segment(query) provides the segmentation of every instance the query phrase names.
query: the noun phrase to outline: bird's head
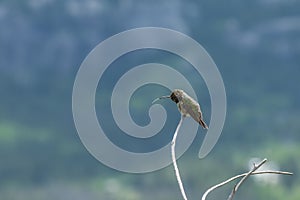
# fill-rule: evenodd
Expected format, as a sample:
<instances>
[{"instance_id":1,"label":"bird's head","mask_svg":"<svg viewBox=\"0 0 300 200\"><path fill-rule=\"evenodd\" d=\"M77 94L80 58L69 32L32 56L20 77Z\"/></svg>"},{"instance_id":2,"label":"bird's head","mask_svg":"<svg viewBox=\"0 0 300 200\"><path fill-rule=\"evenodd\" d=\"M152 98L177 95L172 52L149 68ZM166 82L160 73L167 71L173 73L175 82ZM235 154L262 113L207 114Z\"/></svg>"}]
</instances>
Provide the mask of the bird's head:
<instances>
[{"instance_id":1,"label":"bird's head","mask_svg":"<svg viewBox=\"0 0 300 200\"><path fill-rule=\"evenodd\" d=\"M178 89L174 89L176 90L173 90L171 94L169 95L171 96L163 96L154 100L152 103L153 103L160 99L169 98L177 104L178 102L182 100L183 96L183 92L184 94L183 90Z\"/></svg>"}]
</instances>

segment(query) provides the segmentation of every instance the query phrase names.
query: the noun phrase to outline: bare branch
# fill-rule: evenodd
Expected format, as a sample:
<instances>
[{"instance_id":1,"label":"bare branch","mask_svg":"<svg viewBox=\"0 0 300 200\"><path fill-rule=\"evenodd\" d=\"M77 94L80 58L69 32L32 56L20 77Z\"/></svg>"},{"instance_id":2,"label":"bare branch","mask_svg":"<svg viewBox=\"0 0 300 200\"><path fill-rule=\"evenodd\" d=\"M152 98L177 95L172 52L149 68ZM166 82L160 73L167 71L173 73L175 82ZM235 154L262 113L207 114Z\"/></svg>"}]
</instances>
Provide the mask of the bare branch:
<instances>
[{"instance_id":1,"label":"bare branch","mask_svg":"<svg viewBox=\"0 0 300 200\"><path fill-rule=\"evenodd\" d=\"M247 176L249 173L250 172L246 173L245 173L237 175L228 179L223 182L220 183L210 188L203 194L202 199L202 200L206 200L207 195L214 190L227 184L230 182L243 177ZM256 171L252 169L253 170L250 174L250 175L267 174L273 174L288 175L292 175L294 174L290 172L280 171L276 171L270 170L254 172ZM241 183L240 185L237 187L240 187ZM261 165L259 166L258 164L259 168ZM235 188L237 188L236 186Z\"/></svg>"},{"instance_id":2,"label":"bare branch","mask_svg":"<svg viewBox=\"0 0 300 200\"><path fill-rule=\"evenodd\" d=\"M256 166L255 162L254 164L253 162L253 169L248 172L234 187L231 193L228 198L228 200L232 200L235 194L241 185L243 183L244 183L247 178L254 172L264 164L267 160L266 158L264 159Z\"/></svg>"},{"instance_id":3,"label":"bare branch","mask_svg":"<svg viewBox=\"0 0 300 200\"><path fill-rule=\"evenodd\" d=\"M187 200L187 196L186 196L182 181L180 175L178 167L176 161L175 149L176 141L177 136L180 128L183 121L184 117L185 116L181 115L181 118L179 122L173 137L171 144L171 148L172 160L175 171L176 178L181 192L182 196L184 200Z\"/></svg>"}]
</instances>

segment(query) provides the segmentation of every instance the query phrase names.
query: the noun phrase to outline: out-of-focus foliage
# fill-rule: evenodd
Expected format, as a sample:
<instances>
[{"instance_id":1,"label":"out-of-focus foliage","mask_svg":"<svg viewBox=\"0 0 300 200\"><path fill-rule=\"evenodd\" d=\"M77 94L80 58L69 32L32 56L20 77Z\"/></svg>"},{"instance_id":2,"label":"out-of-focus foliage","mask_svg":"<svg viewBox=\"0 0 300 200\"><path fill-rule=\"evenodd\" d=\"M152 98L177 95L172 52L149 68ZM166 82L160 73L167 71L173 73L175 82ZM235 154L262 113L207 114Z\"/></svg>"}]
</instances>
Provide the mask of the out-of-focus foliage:
<instances>
[{"instance_id":1,"label":"out-of-focus foliage","mask_svg":"<svg viewBox=\"0 0 300 200\"><path fill-rule=\"evenodd\" d=\"M250 179L237 194L237 199L256 199L293 200L300 199L300 182L299 178L300 166L300 94L299 90L300 62L300 1L262 0L249 1L231 0L224 2L216 0L206 1L170 1L72 0L61 1L57 0L0 0L0 199L7 200L23 199L27 200L44 199L105 199L109 200L120 199L130 200L141 199L175 199L180 197L172 166L156 172L140 175L124 174L110 169L98 162L89 154L80 141L73 124L71 108L71 97L73 82L77 71L85 56L101 41L112 35L131 28L146 26L160 26L177 30L189 35L202 44L214 59L223 77L226 88L228 103L227 119L222 136L213 152L203 160L198 160L197 153L204 134L200 130L193 145L178 162L189 198L196 199L209 187L229 177L248 170L248 160L257 157L266 157L277 165L280 169L295 172L294 177L280 177L279 183L271 185L263 185L255 179ZM158 62L174 66L198 85L199 95L206 119L209 119L210 101L204 83L189 69L187 64L169 55L149 51L143 53L135 52L119 62L114 63L117 67L121 65L128 67L148 62L153 58ZM149 105L154 97L146 86L138 92L132 104L133 117L139 124L146 124ZM97 93L97 110L101 111L102 102L109 97L108 89L115 83L113 78L106 78L103 91ZM180 118L174 104L163 102L169 112L170 122L176 122ZM228 185L211 195L210 199L223 199L232 189ZM162 135L162 142L170 142L171 134ZM177 125L169 122L168 127L172 130ZM158 91L166 91L155 86ZM109 125L107 130L115 130ZM107 72L113 74L118 72Z\"/></svg>"}]
</instances>

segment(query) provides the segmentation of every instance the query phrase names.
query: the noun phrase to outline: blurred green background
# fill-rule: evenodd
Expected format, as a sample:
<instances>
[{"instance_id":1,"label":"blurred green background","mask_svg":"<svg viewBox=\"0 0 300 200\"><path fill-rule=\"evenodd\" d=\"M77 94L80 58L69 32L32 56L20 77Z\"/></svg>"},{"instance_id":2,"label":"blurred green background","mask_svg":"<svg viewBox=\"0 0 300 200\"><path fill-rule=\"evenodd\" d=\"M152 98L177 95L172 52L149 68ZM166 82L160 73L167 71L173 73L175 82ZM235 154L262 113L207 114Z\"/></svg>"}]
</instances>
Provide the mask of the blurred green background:
<instances>
[{"instance_id":1,"label":"blurred green background","mask_svg":"<svg viewBox=\"0 0 300 200\"><path fill-rule=\"evenodd\" d=\"M228 99L228 110L224 129L220 139L213 151L205 159L199 160L197 154L204 135L201 129L192 146L178 161L189 199L199 199L207 188L232 176L248 170L252 161L266 157L270 162L264 166L270 169L277 169L295 172L292 177L279 176L250 178L237 194L236 199L250 200L254 199L295 200L300 199L300 94L299 90L300 64L300 0L255 0L251 1L229 0L225 2L214 0L207 1L188 0L158 1L108 0L104 1L90 0L26 0L0 0L0 200L47 200L54 199L117 200L158 199L156 200L181 199L172 166L147 174L128 174L119 172L106 167L91 156L80 141L73 123L71 104L72 88L76 73L81 63L86 56L97 44L110 36L131 28L147 26L159 26L173 29L189 35L203 45L215 61L223 77ZM194 82L199 84L198 93L207 121L210 117L210 99L201 77L194 76L188 64L163 52L147 50L143 52L134 52L114 63L115 67L124 65L126 69L138 64L155 61L173 66L179 69ZM153 99L169 91L157 86L146 86L137 91L131 106L133 117L139 124L148 124L148 107ZM110 74L125 72L112 70L104 82L104 87L97 92L97 107L98 115L110 116L110 110L105 110L100 100L109 98L109 92L116 80ZM180 115L173 103L164 101L171 122L166 124L168 129L174 130ZM156 148L170 141L173 131L163 131L158 140L147 143L146 148ZM211 194L208 199L226 199L233 185L228 185ZM125 146L131 146L130 140L118 141L119 133L111 138ZM108 132L115 130L114 124L105 121ZM143 151L144 144L134 140L138 151Z\"/></svg>"}]
</instances>

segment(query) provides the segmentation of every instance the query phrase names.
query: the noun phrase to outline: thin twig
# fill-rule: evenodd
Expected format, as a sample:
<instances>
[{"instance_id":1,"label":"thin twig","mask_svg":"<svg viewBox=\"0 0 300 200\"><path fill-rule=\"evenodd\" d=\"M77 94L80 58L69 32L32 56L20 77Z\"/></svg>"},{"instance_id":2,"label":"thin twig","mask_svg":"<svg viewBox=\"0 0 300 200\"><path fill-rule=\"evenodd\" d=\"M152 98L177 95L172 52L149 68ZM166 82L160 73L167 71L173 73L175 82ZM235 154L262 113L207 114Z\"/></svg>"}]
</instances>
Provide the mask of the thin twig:
<instances>
[{"instance_id":1,"label":"thin twig","mask_svg":"<svg viewBox=\"0 0 300 200\"><path fill-rule=\"evenodd\" d=\"M176 161L175 149L176 141L177 136L180 128L183 121L184 117L185 116L181 115L181 118L179 122L173 137L171 144L171 148L172 160L175 171L176 178L181 192L182 196L184 200L187 200L187 196L186 196L182 181L180 175L178 167Z\"/></svg>"},{"instance_id":2,"label":"thin twig","mask_svg":"<svg viewBox=\"0 0 300 200\"><path fill-rule=\"evenodd\" d=\"M235 194L239 188L245 181L250 175L263 165L267 160L266 158L264 159L257 165L254 163L253 165L253 169L248 172L234 187L231 193L228 198L228 200L232 200Z\"/></svg>"},{"instance_id":3,"label":"thin twig","mask_svg":"<svg viewBox=\"0 0 300 200\"><path fill-rule=\"evenodd\" d=\"M244 177L249 173L243 173L230 178L214 186L213 186L206 191L203 195L201 200L206 200L207 195L212 192L212 191L229 183L230 182L240 178ZM288 175L292 175L294 174L290 172L280 171L267 170L263 171L253 172L249 175L269 174L273 174Z\"/></svg>"}]
</instances>

